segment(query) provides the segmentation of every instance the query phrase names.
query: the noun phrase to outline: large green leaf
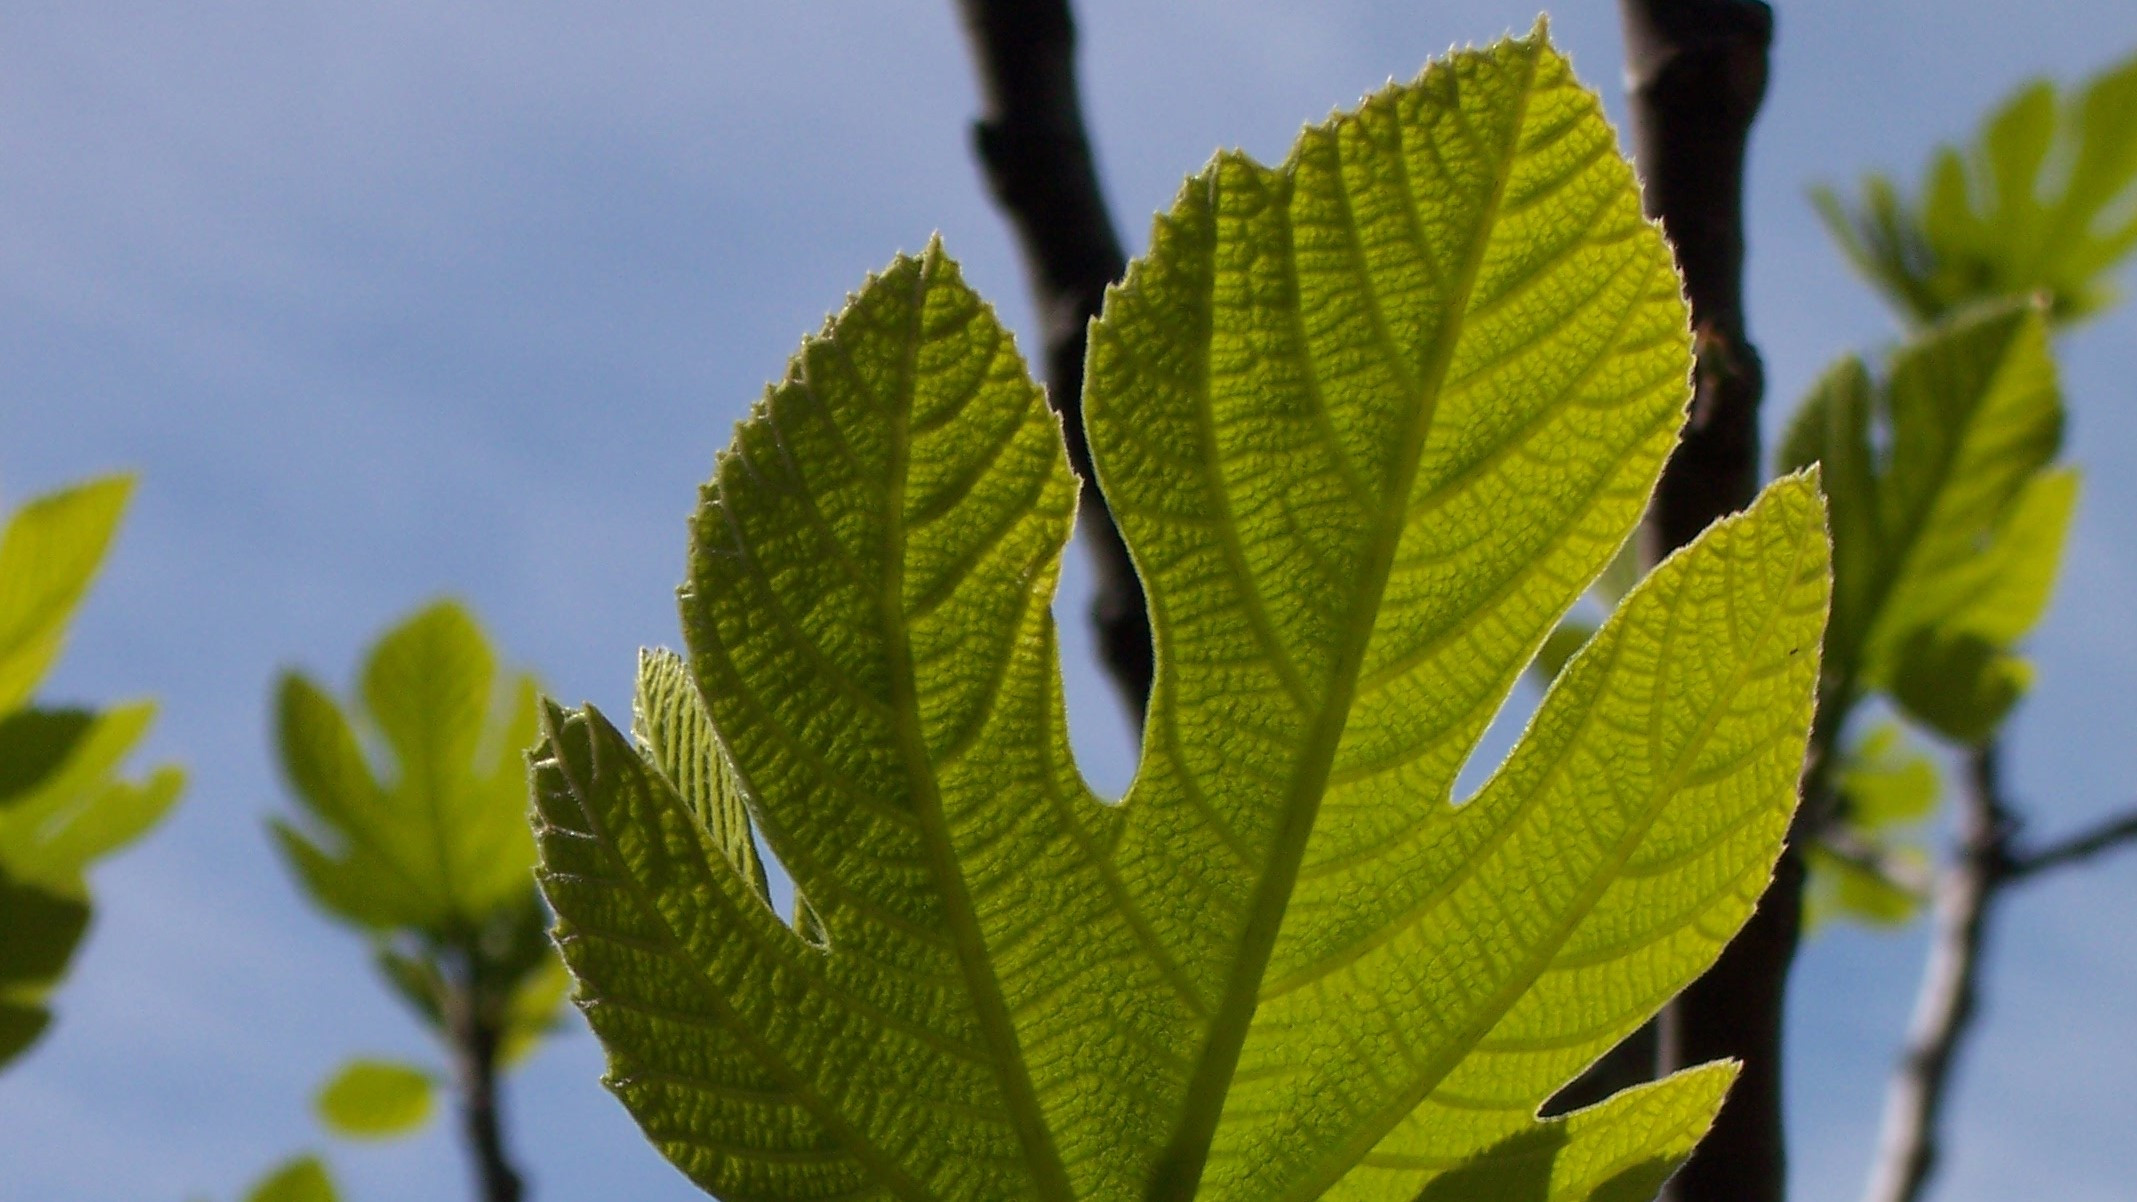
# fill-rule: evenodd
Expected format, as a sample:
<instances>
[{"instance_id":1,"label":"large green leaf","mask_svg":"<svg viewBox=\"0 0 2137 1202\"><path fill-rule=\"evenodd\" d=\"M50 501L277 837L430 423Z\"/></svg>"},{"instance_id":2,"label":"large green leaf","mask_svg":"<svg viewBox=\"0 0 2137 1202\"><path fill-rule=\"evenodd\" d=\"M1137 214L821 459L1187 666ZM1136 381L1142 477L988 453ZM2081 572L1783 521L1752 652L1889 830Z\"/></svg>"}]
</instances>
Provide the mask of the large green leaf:
<instances>
[{"instance_id":1,"label":"large green leaf","mask_svg":"<svg viewBox=\"0 0 2137 1202\"><path fill-rule=\"evenodd\" d=\"M611 1086L675 1163L720 1197L1370 1199L1635 1196L1680 1161L1717 1106L1727 1069L1693 1071L1550 1123L1537 1107L1708 965L1762 892L1794 806L1828 578L1822 509L1811 479L1795 476L1650 574L1565 669L1513 755L1475 797L1457 803L1453 780L1526 664L1634 528L1683 414L1691 359L1676 275L1597 105L1540 33L1454 58L1307 133L1280 169L1227 154L1190 182L1094 328L1085 402L1097 470L1150 593L1159 667L1137 780L1118 806L1090 794L1069 756L1049 602L1076 495L1056 422L1001 327L937 246L872 278L743 422L703 496L681 608L695 690L643 669L636 745L597 711L548 709L534 776L542 878L584 1011L609 1050ZM743 823L778 855L806 903L791 923L772 912Z\"/></svg>"},{"instance_id":2,"label":"large green leaf","mask_svg":"<svg viewBox=\"0 0 2137 1202\"><path fill-rule=\"evenodd\" d=\"M1827 188L1813 194L1828 227L1855 266L1913 320L1926 326L1978 302L2043 292L2057 320L2076 320L2099 312L2116 297L2109 275L2137 246L2137 56L2098 74L2066 98L2045 80L2024 86L1987 118L1972 145L1939 147L1917 198L1906 198L1890 180L1874 173L1864 179L1862 198L1851 203Z\"/></svg>"},{"instance_id":3,"label":"large green leaf","mask_svg":"<svg viewBox=\"0 0 2137 1202\"><path fill-rule=\"evenodd\" d=\"M2046 606L2075 502L2076 474L2050 466L2060 443L2062 413L2043 315L2030 304L1988 310L1941 327L1899 351L1882 383L1853 357L1827 373L1801 411L1780 454L1783 469L1822 461L1831 501L1836 592L1824 650L1829 694L1843 710L1864 689L1884 689L1918 718L1950 737L1972 742L1988 738L2025 685L2025 668L2008 650L2038 621Z\"/></svg>"},{"instance_id":4,"label":"large green leaf","mask_svg":"<svg viewBox=\"0 0 2137 1202\"><path fill-rule=\"evenodd\" d=\"M309 830L277 818L273 830L301 880L330 912L376 933L411 928L441 936L478 931L503 907L528 904L534 850L525 824L524 750L535 740L535 686L530 676L498 672L495 655L475 619L456 603L440 601L387 632L370 654L362 672L360 727L327 691L299 673L284 674L276 699L277 739L286 776L312 822ZM364 744L371 734L389 758L374 770Z\"/></svg>"}]
</instances>

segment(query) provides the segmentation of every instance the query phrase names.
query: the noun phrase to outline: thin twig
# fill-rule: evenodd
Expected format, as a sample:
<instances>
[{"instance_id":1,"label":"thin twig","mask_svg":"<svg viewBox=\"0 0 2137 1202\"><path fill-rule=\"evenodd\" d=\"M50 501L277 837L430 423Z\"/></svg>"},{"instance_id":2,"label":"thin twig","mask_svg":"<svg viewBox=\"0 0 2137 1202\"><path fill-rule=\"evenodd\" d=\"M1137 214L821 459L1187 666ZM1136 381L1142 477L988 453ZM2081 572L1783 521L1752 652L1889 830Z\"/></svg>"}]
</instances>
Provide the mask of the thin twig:
<instances>
[{"instance_id":1,"label":"thin twig","mask_svg":"<svg viewBox=\"0 0 2137 1202\"><path fill-rule=\"evenodd\" d=\"M1957 856L1937 884L1931 952L1919 991L1903 1057L1889 1085L1877 1154L1864 1202L1913 1202L1920 1197L1939 1156L1938 1124L1947 1096L1955 1054L1973 1022L1977 1011L1980 969L1990 913L2001 889L2011 878L2014 820L2002 797L1998 753L1993 745L1970 755L1967 788L1962 795Z\"/></svg>"},{"instance_id":2,"label":"thin twig","mask_svg":"<svg viewBox=\"0 0 2137 1202\"><path fill-rule=\"evenodd\" d=\"M2123 846L2137 845L2137 809L2106 819L2088 830L2027 853L2016 849L2019 816L2004 795L1996 749L1992 746L1970 756L1967 789L1962 799L1958 853L1938 882L1932 946L1909 1031L1906 1050L1889 1086L1878 1150L1864 1202L1918 1202L1936 1166L1941 1146L1939 1125L1949 1090L1953 1063L1976 1018L1987 928L1994 910L2011 886Z\"/></svg>"},{"instance_id":3,"label":"thin twig","mask_svg":"<svg viewBox=\"0 0 2137 1202\"><path fill-rule=\"evenodd\" d=\"M1095 481L1082 412L1082 382L1088 324L1100 311L1106 288L1125 271L1125 257L1104 201L1083 119L1074 64L1075 28L1067 0L960 0L959 6L979 74L983 113L974 128L976 150L995 197L1018 235L1041 326L1049 398L1062 419L1070 460L1083 479L1080 514L1098 577L1092 611L1102 661L1135 715L1145 713L1155 665L1146 602L1126 547Z\"/></svg>"},{"instance_id":4,"label":"thin twig","mask_svg":"<svg viewBox=\"0 0 2137 1202\"><path fill-rule=\"evenodd\" d=\"M1918 900L1931 894L1935 883L1927 866L1919 861L1904 858L1865 839L1845 825L1829 822L1817 828L1814 838L1819 850L1893 888L1912 895Z\"/></svg>"},{"instance_id":5,"label":"thin twig","mask_svg":"<svg viewBox=\"0 0 2137 1202\"><path fill-rule=\"evenodd\" d=\"M2017 856L2011 866L2010 875L2014 880L2022 879L2089 859L2102 853L2137 842L2137 807L2101 822L2090 829L2051 844Z\"/></svg>"},{"instance_id":6,"label":"thin twig","mask_svg":"<svg viewBox=\"0 0 2137 1202\"><path fill-rule=\"evenodd\" d=\"M1764 388L1760 359L1747 335L1742 294L1744 161L1750 130L1764 95L1773 25L1770 7L1755 0L1620 0L1626 47L1629 103L1645 207L1672 240L1690 304L1697 354L1693 407L1681 441L1663 474L1642 532L1643 555L1650 566L1753 498L1759 477L1757 412ZM1709 1136L1671 1184L1667 1196L1680 1202L1781 1202L1785 1195L1780 1070L1783 993L1800 931L1803 865L1798 852L1784 851L1765 899L1713 968L1666 1009L1661 1020L1659 1066L1663 1071L1725 1057L1742 1062L1741 1074Z\"/></svg>"}]
</instances>

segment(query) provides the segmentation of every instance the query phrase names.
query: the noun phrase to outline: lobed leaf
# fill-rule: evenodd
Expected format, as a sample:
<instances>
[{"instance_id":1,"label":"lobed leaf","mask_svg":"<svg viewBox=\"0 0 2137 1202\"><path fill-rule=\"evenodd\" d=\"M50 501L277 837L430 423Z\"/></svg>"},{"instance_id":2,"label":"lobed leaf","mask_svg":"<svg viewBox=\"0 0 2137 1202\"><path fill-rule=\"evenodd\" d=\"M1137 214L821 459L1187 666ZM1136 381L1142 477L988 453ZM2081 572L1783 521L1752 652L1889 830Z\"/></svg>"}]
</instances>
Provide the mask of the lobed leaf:
<instances>
[{"instance_id":1,"label":"lobed leaf","mask_svg":"<svg viewBox=\"0 0 2137 1202\"><path fill-rule=\"evenodd\" d=\"M2109 275L2137 246L2137 57L2104 70L2067 97L2046 81L2034 81L2016 92L1988 117L1971 145L1939 147L1917 198L1905 198L1890 180L1874 173L1864 179L1861 199L1851 202L1830 189L1817 189L1813 198L1828 228L1854 266L1913 321L1927 327L1984 301L2044 293L2056 322L2075 321L2096 314L2116 298Z\"/></svg>"},{"instance_id":2,"label":"lobed leaf","mask_svg":"<svg viewBox=\"0 0 2137 1202\"><path fill-rule=\"evenodd\" d=\"M439 935L480 930L500 908L529 904L527 878L535 857L524 819L523 749L535 740L535 688L530 676L498 673L494 652L471 614L453 602L440 602L421 611L383 636L361 671L361 728L326 690L297 672L283 675L276 700L276 739L286 777L310 820L306 826L275 818L271 828L298 877L323 907L345 920L376 933L411 928ZM387 761L375 770L364 745L366 731L375 731Z\"/></svg>"},{"instance_id":3,"label":"lobed leaf","mask_svg":"<svg viewBox=\"0 0 2137 1202\"><path fill-rule=\"evenodd\" d=\"M1537 1107L1708 965L1763 892L1795 801L1827 593L1824 512L1811 477L1791 477L1651 574L1566 666L1518 748L1475 798L1456 802L1453 780L1522 670L1635 527L1684 411L1691 358L1677 278L1599 107L1540 33L1447 61L1306 133L1281 168L1226 154L1187 185L1093 328L1084 405L1098 474L1149 592L1159 666L1136 781L1118 806L1092 796L1069 756L1049 600L1076 498L1057 423L996 320L936 244L869 280L739 426L702 497L681 605L689 659L642 658L635 744L596 710L547 709L534 772L540 875L582 1009L609 1051L609 1084L667 1156L721 1198L1459 1198L1513 1186L1550 1198L1627 1197L1662 1180L1710 1120L1730 1070L1696 1070L1555 1121ZM772 912L755 847L762 839L807 901L791 923Z\"/></svg>"},{"instance_id":4,"label":"lobed leaf","mask_svg":"<svg viewBox=\"0 0 2137 1202\"><path fill-rule=\"evenodd\" d=\"M30 706L29 697L62 648L67 625L111 542L131 488L131 480L114 476L33 499L11 518L0 541L0 937L0 1065L26 1049L51 1022L46 1000L63 975L92 917L86 873L91 862L140 837L170 808L182 786L182 773L166 765L138 783L120 777L121 764L147 730L154 707L141 702L107 711Z\"/></svg>"}]
</instances>

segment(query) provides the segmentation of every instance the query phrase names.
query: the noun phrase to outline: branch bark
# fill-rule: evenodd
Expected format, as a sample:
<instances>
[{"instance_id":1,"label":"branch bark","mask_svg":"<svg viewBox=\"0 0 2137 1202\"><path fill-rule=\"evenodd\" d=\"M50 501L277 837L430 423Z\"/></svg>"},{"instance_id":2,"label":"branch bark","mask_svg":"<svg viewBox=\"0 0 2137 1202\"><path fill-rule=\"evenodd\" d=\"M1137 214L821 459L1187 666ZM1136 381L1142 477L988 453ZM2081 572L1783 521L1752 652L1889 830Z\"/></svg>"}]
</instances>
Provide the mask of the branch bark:
<instances>
[{"instance_id":1,"label":"branch bark","mask_svg":"<svg viewBox=\"0 0 2137 1202\"><path fill-rule=\"evenodd\" d=\"M1096 484L1082 414L1082 379L1089 321L1099 313L1106 288L1125 271L1125 256L1105 205L1082 115L1074 62L1075 28L1067 0L960 0L959 7L980 77L982 114L974 127L975 149L993 193L1016 231L1038 312L1049 397L1062 420L1071 461L1082 478L1080 517L1096 570L1097 586L1092 608L1102 662L1138 720L1145 712L1155 666L1146 603L1124 541Z\"/></svg>"},{"instance_id":2,"label":"branch bark","mask_svg":"<svg viewBox=\"0 0 2137 1202\"><path fill-rule=\"evenodd\" d=\"M1999 890L2011 878L2014 819L2002 798L1998 754L1993 746L1972 753L1960 817L1960 841L1956 860L1937 884L1931 953L1918 994L1902 1061L1889 1086L1877 1154L1864 1202L1911 1202L1920 1197L1939 1155L1938 1130L1955 1054L1977 1015L1979 975L1990 912Z\"/></svg>"},{"instance_id":3,"label":"branch bark","mask_svg":"<svg viewBox=\"0 0 2137 1202\"><path fill-rule=\"evenodd\" d=\"M524 1181L504 1149L498 1087L498 1052L502 1033L493 1008L479 1003L475 987L454 987L445 1010L454 1071L459 1094L462 1135L475 1164L480 1202L521 1202L525 1192Z\"/></svg>"},{"instance_id":4,"label":"branch bark","mask_svg":"<svg viewBox=\"0 0 2137 1202\"><path fill-rule=\"evenodd\" d=\"M2026 854L2016 847L2020 819L2004 793L1998 750L1992 745L1971 754L1959 822L1959 843L1954 860L1938 880L1931 950L1910 1024L1905 1052L1889 1084L1878 1149L1863 1202L1919 1202L1942 1151L1939 1127L1949 1093L1953 1065L1976 1020L1988 928L1995 909L2010 886L2137 841L2137 809L2109 819L2086 831Z\"/></svg>"},{"instance_id":5,"label":"branch bark","mask_svg":"<svg viewBox=\"0 0 2137 1202\"><path fill-rule=\"evenodd\" d=\"M1747 336L1743 297L1743 173L1749 134L1764 95L1773 25L1771 8L1755 0L1621 0L1634 143L1647 213L1660 220L1676 251L1691 308L1697 355L1693 403L1681 444L1666 467L1642 532L1643 555L1651 565L1754 497L1759 478L1757 415L1764 384L1759 355ZM1794 849L1784 852L1770 888L1748 924L1713 967L1662 1014L1658 1066L1664 1071L1723 1057L1741 1060L1743 1070L1710 1134L1664 1195L1676 1202L1782 1202L1786 1190L1780 1078L1783 996L1799 933L1804 866Z\"/></svg>"},{"instance_id":6,"label":"branch bark","mask_svg":"<svg viewBox=\"0 0 2137 1202\"><path fill-rule=\"evenodd\" d=\"M2086 830L2047 846L2035 849L2016 858L2010 868L2010 875L2014 880L2027 878L2043 872L2075 864L2137 841L2137 808L2103 821Z\"/></svg>"}]
</instances>

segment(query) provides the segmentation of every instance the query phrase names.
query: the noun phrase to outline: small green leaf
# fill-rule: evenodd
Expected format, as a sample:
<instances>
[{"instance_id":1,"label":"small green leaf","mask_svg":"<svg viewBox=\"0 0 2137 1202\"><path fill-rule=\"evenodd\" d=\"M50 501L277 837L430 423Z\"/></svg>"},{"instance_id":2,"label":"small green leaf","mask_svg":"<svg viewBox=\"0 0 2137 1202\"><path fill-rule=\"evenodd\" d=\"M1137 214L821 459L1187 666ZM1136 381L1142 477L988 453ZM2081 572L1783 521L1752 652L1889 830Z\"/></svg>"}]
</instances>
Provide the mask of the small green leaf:
<instances>
[{"instance_id":1,"label":"small green leaf","mask_svg":"<svg viewBox=\"0 0 2137 1202\"><path fill-rule=\"evenodd\" d=\"M93 578L114 535L132 489L132 479L121 476L101 479L36 498L17 511L0 537L0 715L21 707L60 651L68 621Z\"/></svg>"},{"instance_id":2,"label":"small green leaf","mask_svg":"<svg viewBox=\"0 0 2137 1202\"><path fill-rule=\"evenodd\" d=\"M0 950L0 1065L26 1049L49 1026L50 1014L44 1002L65 971L86 930L90 917L90 905L82 896L54 892L45 886L13 880L4 865L0 865Z\"/></svg>"},{"instance_id":3,"label":"small green leaf","mask_svg":"<svg viewBox=\"0 0 2137 1202\"><path fill-rule=\"evenodd\" d=\"M1985 302L2044 293L2057 322L2076 321L2098 313L2116 299L2110 275L2137 245L2137 56L2099 74L2068 97L2044 80L2023 86L1987 118L1974 143L1962 148L1942 147L1934 154L1918 202L1903 199L1889 178L1866 176L1861 199L1851 203L1826 188L1813 194L1818 210L1852 264L1914 322L1927 326Z\"/></svg>"},{"instance_id":4,"label":"small green leaf","mask_svg":"<svg viewBox=\"0 0 2137 1202\"><path fill-rule=\"evenodd\" d=\"M0 943L0 995L21 996L22 986L48 985L60 976L89 923L90 907L83 898L55 893L43 887L12 880L4 867L0 867L0 918L4 918L5 941Z\"/></svg>"},{"instance_id":5,"label":"small green leaf","mask_svg":"<svg viewBox=\"0 0 2137 1202\"><path fill-rule=\"evenodd\" d=\"M323 1163L315 1156L304 1156L285 1163L253 1187L246 1197L246 1202L338 1202L339 1195Z\"/></svg>"},{"instance_id":6,"label":"small green leaf","mask_svg":"<svg viewBox=\"0 0 2137 1202\"><path fill-rule=\"evenodd\" d=\"M1806 846L1805 852L1810 878L1805 904L1806 922L1814 929L1840 917L1875 926L1900 926L1912 921L1921 911L1926 899L1924 892L1901 881L1893 875L1840 856L1815 841ZM1915 878L1926 879L1929 873L1927 857L1917 847L1886 850L1883 856Z\"/></svg>"},{"instance_id":7,"label":"small green leaf","mask_svg":"<svg viewBox=\"0 0 2137 1202\"><path fill-rule=\"evenodd\" d=\"M519 982L507 1006L498 1055L500 1064L510 1068L524 1062L546 1037L554 1033L560 1024L564 1002L569 991L570 977L562 962L554 956L546 956L540 965Z\"/></svg>"},{"instance_id":8,"label":"small green leaf","mask_svg":"<svg viewBox=\"0 0 2137 1202\"><path fill-rule=\"evenodd\" d=\"M1886 722L1871 729L1845 756L1842 769L1836 774L1837 786L1844 803L1844 816L1849 825L1860 831L1874 833L1922 821L1934 812L1939 784L1934 764L1922 753L1909 745L1900 726Z\"/></svg>"},{"instance_id":9,"label":"small green leaf","mask_svg":"<svg viewBox=\"0 0 2137 1202\"><path fill-rule=\"evenodd\" d=\"M51 1019L50 1011L42 1006L12 1001L0 996L0 1065L6 1064L31 1046L48 1027Z\"/></svg>"},{"instance_id":10,"label":"small green leaf","mask_svg":"<svg viewBox=\"0 0 2137 1202\"><path fill-rule=\"evenodd\" d=\"M373 1139L400 1137L417 1129L427 1121L434 1105L435 1081L427 1071L403 1063L358 1058L344 1065L316 1096L315 1103L319 1116L328 1128L346 1137Z\"/></svg>"},{"instance_id":11,"label":"small green leaf","mask_svg":"<svg viewBox=\"0 0 2137 1202\"><path fill-rule=\"evenodd\" d=\"M309 827L275 819L272 830L299 878L328 912L375 933L410 928L440 936L479 929L500 906L531 904L532 844L524 822L524 748L534 741L534 685L525 675L499 680L494 654L473 618L459 606L448 601L427 607L388 633L373 650L363 670L361 719L376 729L390 758L376 770L365 758L363 731L325 689L296 673L284 675L277 696L277 741L288 782L312 821Z\"/></svg>"}]
</instances>

